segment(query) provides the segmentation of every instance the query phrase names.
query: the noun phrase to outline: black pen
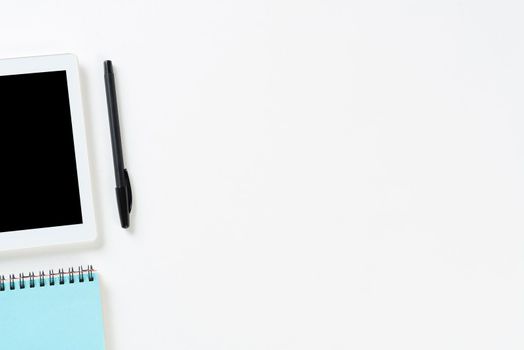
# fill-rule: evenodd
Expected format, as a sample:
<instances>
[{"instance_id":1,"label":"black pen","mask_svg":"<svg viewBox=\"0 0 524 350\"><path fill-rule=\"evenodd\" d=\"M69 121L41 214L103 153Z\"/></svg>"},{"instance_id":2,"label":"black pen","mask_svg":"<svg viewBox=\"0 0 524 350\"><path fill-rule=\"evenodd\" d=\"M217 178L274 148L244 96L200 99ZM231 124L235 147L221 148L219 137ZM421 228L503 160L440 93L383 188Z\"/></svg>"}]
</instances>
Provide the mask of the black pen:
<instances>
[{"instance_id":1,"label":"black pen","mask_svg":"<svg viewBox=\"0 0 524 350\"><path fill-rule=\"evenodd\" d=\"M129 216L132 204L132 193L128 173L124 166L119 120L115 84L112 62L108 60L104 62L104 72L106 93L108 109L112 148L115 174L116 184L116 195L121 225L124 229L129 227Z\"/></svg>"}]
</instances>

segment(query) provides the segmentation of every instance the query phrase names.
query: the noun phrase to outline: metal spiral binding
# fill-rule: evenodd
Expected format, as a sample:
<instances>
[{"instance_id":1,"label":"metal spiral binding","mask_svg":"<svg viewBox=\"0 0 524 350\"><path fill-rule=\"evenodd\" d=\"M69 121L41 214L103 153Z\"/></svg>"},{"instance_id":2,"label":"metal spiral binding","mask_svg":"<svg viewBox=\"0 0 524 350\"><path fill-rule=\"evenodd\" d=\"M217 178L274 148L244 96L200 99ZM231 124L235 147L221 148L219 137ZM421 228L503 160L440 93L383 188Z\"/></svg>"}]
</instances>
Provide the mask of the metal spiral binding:
<instances>
[{"instance_id":1,"label":"metal spiral binding","mask_svg":"<svg viewBox=\"0 0 524 350\"><path fill-rule=\"evenodd\" d=\"M59 269L58 275L51 269L47 275L43 270L39 271L38 278L38 283L36 283L35 273L31 272L28 274L20 273L18 277L14 274L10 274L9 277L8 284L6 283L6 279L4 275L0 275L0 292L18 289L22 289L40 287L45 287L47 282L49 286L61 285L68 284L90 282L94 281L94 269L92 265L88 265L87 269L85 269L80 265L77 270L71 266L66 273L64 269ZM75 275L79 277L75 279Z\"/></svg>"},{"instance_id":2,"label":"metal spiral binding","mask_svg":"<svg viewBox=\"0 0 524 350\"><path fill-rule=\"evenodd\" d=\"M29 275L29 286L30 288L34 288L35 286L35 276L34 272L31 272Z\"/></svg>"},{"instance_id":3,"label":"metal spiral binding","mask_svg":"<svg viewBox=\"0 0 524 350\"><path fill-rule=\"evenodd\" d=\"M16 278L14 274L10 274L9 280L10 290L14 290L15 288L15 280Z\"/></svg>"}]
</instances>

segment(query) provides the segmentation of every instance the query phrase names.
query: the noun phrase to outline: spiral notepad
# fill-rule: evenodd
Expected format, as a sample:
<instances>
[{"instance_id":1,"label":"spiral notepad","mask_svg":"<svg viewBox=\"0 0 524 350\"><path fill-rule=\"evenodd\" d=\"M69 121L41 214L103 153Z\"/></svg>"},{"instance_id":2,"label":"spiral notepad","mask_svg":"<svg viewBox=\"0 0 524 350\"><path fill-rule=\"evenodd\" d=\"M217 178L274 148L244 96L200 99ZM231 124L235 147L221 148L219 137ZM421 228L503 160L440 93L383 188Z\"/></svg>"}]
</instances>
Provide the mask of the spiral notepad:
<instances>
[{"instance_id":1,"label":"spiral notepad","mask_svg":"<svg viewBox=\"0 0 524 350\"><path fill-rule=\"evenodd\" d=\"M33 273L4 276L0 275L0 331L2 335L0 342L0 348L23 350L104 350L104 344L103 321L101 307L98 275L90 265L86 270L81 267L77 269L69 268L67 272L61 269L56 273L52 270L47 273L40 271L37 275Z\"/></svg>"}]
</instances>

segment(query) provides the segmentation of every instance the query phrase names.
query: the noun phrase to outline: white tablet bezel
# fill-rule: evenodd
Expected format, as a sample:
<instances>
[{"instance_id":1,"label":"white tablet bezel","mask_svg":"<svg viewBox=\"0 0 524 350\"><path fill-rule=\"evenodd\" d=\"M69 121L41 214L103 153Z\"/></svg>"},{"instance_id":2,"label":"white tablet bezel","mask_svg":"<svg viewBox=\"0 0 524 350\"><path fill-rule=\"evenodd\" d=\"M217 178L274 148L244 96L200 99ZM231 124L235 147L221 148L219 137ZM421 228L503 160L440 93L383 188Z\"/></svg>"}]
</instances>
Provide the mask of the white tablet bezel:
<instances>
[{"instance_id":1,"label":"white tablet bezel","mask_svg":"<svg viewBox=\"0 0 524 350\"><path fill-rule=\"evenodd\" d=\"M97 237L92 195L86 137L78 64L76 56L72 54L62 54L58 55L38 56L31 57L0 59L0 76L57 71L66 71L75 152L83 223L81 224L4 232L0 232L0 251L80 242L93 241Z\"/></svg>"}]
</instances>

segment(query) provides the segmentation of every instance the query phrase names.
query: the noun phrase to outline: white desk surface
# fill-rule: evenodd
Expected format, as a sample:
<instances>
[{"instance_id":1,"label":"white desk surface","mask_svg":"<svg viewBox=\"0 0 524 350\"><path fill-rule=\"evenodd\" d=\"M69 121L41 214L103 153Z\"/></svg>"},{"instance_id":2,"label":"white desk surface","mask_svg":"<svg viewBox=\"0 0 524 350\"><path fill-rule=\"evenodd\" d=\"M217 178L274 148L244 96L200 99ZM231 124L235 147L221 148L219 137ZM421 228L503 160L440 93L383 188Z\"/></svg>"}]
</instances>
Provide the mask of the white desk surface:
<instances>
[{"instance_id":1,"label":"white desk surface","mask_svg":"<svg viewBox=\"0 0 524 350\"><path fill-rule=\"evenodd\" d=\"M4 2L0 13L1 57L71 52L77 54L81 65L96 206L102 240L98 246L0 255L0 273L93 263L102 275L108 349L523 349L524 343L524 42L523 2L516 1L181 1L48 1ZM102 60L113 59L116 71L126 159L135 194L131 233L119 228L103 78Z\"/></svg>"}]
</instances>

